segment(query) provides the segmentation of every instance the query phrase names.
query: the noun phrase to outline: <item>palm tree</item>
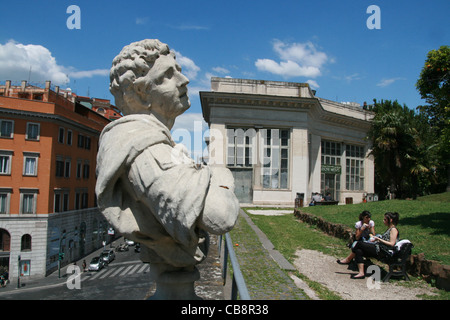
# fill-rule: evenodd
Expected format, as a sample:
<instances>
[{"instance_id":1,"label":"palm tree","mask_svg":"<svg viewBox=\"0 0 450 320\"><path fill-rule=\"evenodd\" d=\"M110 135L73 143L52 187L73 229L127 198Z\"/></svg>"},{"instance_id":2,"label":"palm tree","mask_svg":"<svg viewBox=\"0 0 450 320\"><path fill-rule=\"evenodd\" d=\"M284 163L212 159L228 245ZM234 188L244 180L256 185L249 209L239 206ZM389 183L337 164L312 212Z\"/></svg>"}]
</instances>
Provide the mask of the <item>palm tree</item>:
<instances>
[{"instance_id":1,"label":"palm tree","mask_svg":"<svg viewBox=\"0 0 450 320\"><path fill-rule=\"evenodd\" d=\"M392 102L388 100L382 101L379 103L374 100L375 104L373 110L376 114L373 120L371 129L367 137L372 140L373 149L371 153L375 159L376 184L380 195L384 194L389 189L397 197L401 198L409 196L415 197L418 191L419 182L422 175L429 172L427 156L423 149L423 145L419 130L416 127L418 120L414 112L405 106L402 107L397 101Z\"/></svg>"}]
</instances>

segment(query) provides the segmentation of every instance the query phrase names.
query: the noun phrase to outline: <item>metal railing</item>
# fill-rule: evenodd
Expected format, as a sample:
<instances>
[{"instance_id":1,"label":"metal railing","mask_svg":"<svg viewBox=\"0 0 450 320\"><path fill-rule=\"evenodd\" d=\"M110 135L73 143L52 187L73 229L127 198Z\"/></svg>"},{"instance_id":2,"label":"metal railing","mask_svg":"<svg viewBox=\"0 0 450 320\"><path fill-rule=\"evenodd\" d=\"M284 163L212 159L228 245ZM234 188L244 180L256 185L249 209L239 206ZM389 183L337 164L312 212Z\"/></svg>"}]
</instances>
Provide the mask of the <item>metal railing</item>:
<instances>
[{"instance_id":1,"label":"metal railing","mask_svg":"<svg viewBox=\"0 0 450 320\"><path fill-rule=\"evenodd\" d=\"M230 259L232 270L233 270L232 275L231 300L237 300L238 294L241 300L251 300L251 299L246 286L245 281L241 272L239 264L233 248L232 241L228 232L225 235L223 250L223 261L221 256L223 286L226 282L227 274L228 258ZM219 241L219 255L222 255L223 236L220 236Z\"/></svg>"}]
</instances>

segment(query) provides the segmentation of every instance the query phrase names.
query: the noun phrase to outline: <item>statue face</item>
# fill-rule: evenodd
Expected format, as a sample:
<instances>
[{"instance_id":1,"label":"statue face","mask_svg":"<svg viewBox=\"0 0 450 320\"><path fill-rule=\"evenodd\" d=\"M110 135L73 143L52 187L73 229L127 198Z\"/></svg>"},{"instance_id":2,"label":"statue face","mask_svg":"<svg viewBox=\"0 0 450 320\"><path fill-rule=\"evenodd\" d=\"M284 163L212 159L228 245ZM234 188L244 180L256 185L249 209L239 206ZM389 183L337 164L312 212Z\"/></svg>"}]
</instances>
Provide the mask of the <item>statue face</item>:
<instances>
[{"instance_id":1,"label":"statue face","mask_svg":"<svg viewBox=\"0 0 450 320\"><path fill-rule=\"evenodd\" d=\"M187 85L190 81L181 72L181 68L172 55L161 55L156 61L146 76L146 82L151 83L149 92L148 93L151 105L151 111L163 116L168 119L175 119L175 117L181 114L190 107L190 102L187 93Z\"/></svg>"}]
</instances>

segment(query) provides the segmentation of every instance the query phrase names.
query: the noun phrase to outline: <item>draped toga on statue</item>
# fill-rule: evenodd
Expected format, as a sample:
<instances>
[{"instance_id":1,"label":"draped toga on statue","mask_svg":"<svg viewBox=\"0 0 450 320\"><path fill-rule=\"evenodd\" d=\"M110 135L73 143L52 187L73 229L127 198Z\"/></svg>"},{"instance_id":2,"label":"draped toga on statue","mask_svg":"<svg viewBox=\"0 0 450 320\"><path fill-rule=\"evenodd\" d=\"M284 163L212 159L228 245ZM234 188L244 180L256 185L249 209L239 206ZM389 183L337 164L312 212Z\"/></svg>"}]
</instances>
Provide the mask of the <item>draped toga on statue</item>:
<instances>
[{"instance_id":1,"label":"draped toga on statue","mask_svg":"<svg viewBox=\"0 0 450 320\"><path fill-rule=\"evenodd\" d=\"M197 168L192 160L179 151L171 138L170 132L154 115L139 115L126 116L109 124L104 129L101 135L97 163L97 183L96 190L98 206L117 231L126 237L143 244L141 258L144 262L167 263L179 267L194 265L202 261L206 254L199 247L206 233L198 228L198 221L202 219L206 199L210 186L212 170L208 167ZM232 205L216 211L236 210L237 204L232 190L227 201ZM233 227L233 225L222 225L220 231L227 231ZM226 192L221 195L227 197Z\"/></svg>"}]
</instances>

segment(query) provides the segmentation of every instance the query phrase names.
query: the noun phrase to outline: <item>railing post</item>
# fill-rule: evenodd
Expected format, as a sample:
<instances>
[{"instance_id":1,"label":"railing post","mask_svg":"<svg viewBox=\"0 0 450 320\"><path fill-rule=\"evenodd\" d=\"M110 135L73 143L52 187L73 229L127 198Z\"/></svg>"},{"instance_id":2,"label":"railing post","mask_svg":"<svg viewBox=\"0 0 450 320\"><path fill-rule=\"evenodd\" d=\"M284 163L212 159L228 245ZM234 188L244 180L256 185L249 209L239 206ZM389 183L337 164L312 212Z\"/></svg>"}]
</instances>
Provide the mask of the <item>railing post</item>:
<instances>
[{"instance_id":1,"label":"railing post","mask_svg":"<svg viewBox=\"0 0 450 320\"><path fill-rule=\"evenodd\" d=\"M223 285L227 284L226 283L227 272L228 262L228 251L226 243L224 246L224 256L223 260L222 271Z\"/></svg>"},{"instance_id":2,"label":"railing post","mask_svg":"<svg viewBox=\"0 0 450 320\"><path fill-rule=\"evenodd\" d=\"M238 290L234 275L233 276L232 281L231 296L231 300L237 300L238 292Z\"/></svg>"},{"instance_id":3,"label":"railing post","mask_svg":"<svg viewBox=\"0 0 450 320\"><path fill-rule=\"evenodd\" d=\"M222 268L222 272L223 284L225 285L226 281L228 256L230 259L233 270L232 284L231 293L231 300L236 300L239 292L241 300L251 300L251 299L246 286L245 281L241 272L239 264L233 248L231 238L228 232L225 235L224 256ZM220 238L220 244L222 241L222 235ZM219 249L219 254L221 252Z\"/></svg>"}]
</instances>

